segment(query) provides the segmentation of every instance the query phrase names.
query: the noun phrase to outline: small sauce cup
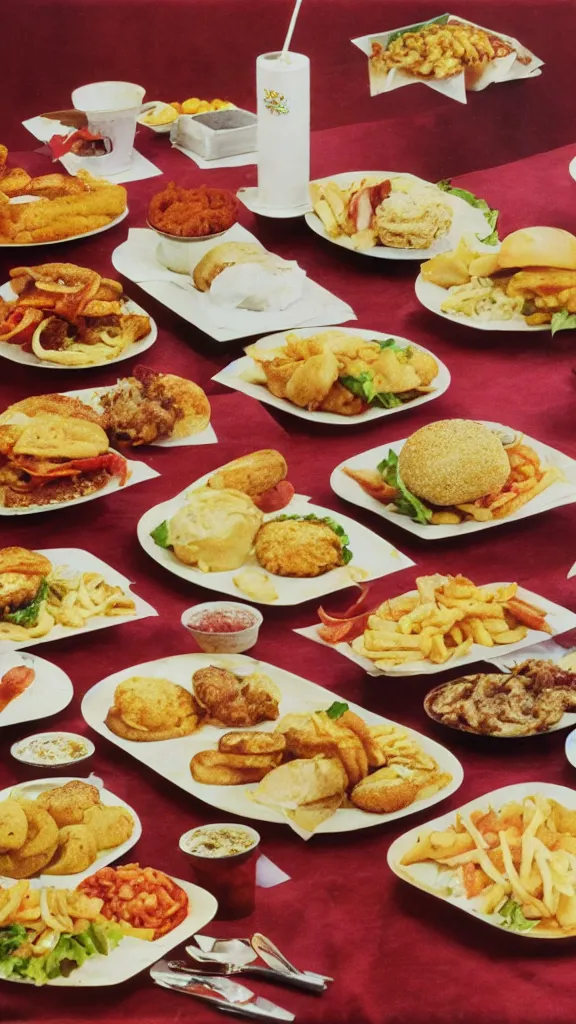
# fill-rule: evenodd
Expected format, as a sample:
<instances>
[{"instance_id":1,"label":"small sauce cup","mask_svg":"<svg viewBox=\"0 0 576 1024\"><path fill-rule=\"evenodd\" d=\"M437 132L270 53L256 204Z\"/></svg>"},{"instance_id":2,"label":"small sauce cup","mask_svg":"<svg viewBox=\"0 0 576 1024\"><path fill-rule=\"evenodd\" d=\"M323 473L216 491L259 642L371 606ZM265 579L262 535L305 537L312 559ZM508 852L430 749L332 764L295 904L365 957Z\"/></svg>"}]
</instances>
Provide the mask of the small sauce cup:
<instances>
[{"instance_id":1,"label":"small sauce cup","mask_svg":"<svg viewBox=\"0 0 576 1024\"><path fill-rule=\"evenodd\" d=\"M86 737L70 732L55 731L36 734L17 741L11 746L10 751L14 758L24 764L36 767L41 767L56 770L74 765L91 757L95 751L95 747L92 741Z\"/></svg>"},{"instance_id":2,"label":"small sauce cup","mask_svg":"<svg viewBox=\"0 0 576 1024\"><path fill-rule=\"evenodd\" d=\"M249 826L232 823L218 823L193 828L180 837L179 848L186 857L194 875L194 881L213 895L218 901L217 919L234 920L250 916L255 910L256 866L261 835Z\"/></svg>"},{"instance_id":3,"label":"small sauce cup","mask_svg":"<svg viewBox=\"0 0 576 1024\"><path fill-rule=\"evenodd\" d=\"M200 604L186 610L181 617L182 625L191 633L200 649L206 653L217 653L238 654L250 649L256 644L263 617L260 611L254 607L236 602L217 601Z\"/></svg>"}]
</instances>

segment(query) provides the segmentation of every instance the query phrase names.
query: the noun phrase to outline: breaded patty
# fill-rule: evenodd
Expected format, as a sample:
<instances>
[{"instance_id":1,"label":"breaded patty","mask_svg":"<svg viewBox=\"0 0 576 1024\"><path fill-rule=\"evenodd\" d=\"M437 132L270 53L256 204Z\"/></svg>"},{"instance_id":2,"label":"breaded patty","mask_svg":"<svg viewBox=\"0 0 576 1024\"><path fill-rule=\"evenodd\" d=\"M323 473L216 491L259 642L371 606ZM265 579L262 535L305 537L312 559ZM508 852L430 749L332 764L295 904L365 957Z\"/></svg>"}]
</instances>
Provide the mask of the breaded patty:
<instances>
[{"instance_id":1,"label":"breaded patty","mask_svg":"<svg viewBox=\"0 0 576 1024\"><path fill-rule=\"evenodd\" d=\"M341 541L333 530L325 523L301 520L272 520L261 527L256 537L255 548L256 557L263 568L275 575L293 577L313 577L321 575L343 564Z\"/></svg>"},{"instance_id":2,"label":"breaded patty","mask_svg":"<svg viewBox=\"0 0 576 1024\"><path fill-rule=\"evenodd\" d=\"M59 828L75 824L82 824L85 812L89 807L100 804L100 797L98 789L94 786L79 780L74 780L62 786L57 786L40 794L36 799L36 803L50 814Z\"/></svg>"},{"instance_id":3,"label":"breaded patty","mask_svg":"<svg viewBox=\"0 0 576 1024\"><path fill-rule=\"evenodd\" d=\"M112 731L124 738L136 741L167 739L189 734L194 731L198 724L198 709L192 694L181 686L163 678L145 677L131 677L117 685L114 696L114 704L107 716L106 723Z\"/></svg>"},{"instance_id":4,"label":"breaded patty","mask_svg":"<svg viewBox=\"0 0 576 1024\"><path fill-rule=\"evenodd\" d=\"M35 574L28 575L16 572L5 572L0 574L0 611L10 612L28 604L35 598L43 577Z\"/></svg>"},{"instance_id":5,"label":"breaded patty","mask_svg":"<svg viewBox=\"0 0 576 1024\"><path fill-rule=\"evenodd\" d=\"M99 850L113 848L123 843L131 836L134 829L134 820L131 814L122 806L93 806L84 812L84 823L94 835Z\"/></svg>"}]
</instances>

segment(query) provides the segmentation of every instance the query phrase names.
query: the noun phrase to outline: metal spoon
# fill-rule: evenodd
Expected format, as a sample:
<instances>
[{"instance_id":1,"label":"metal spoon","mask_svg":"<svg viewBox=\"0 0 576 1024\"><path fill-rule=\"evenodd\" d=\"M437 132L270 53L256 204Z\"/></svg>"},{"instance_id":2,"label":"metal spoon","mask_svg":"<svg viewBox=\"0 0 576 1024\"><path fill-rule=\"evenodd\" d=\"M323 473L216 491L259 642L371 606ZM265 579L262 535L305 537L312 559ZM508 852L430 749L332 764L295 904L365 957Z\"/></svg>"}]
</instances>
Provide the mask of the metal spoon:
<instances>
[{"instance_id":1,"label":"metal spoon","mask_svg":"<svg viewBox=\"0 0 576 1024\"><path fill-rule=\"evenodd\" d=\"M208 976L228 976L246 974L259 977L273 982L285 984L311 992L320 993L326 990L326 983L320 978L297 972L293 973L249 963L241 965L217 961L201 953L193 947L186 947L186 952L199 963L206 965L204 973ZM173 971L190 971L190 966L183 961L171 960L168 965Z\"/></svg>"}]
</instances>

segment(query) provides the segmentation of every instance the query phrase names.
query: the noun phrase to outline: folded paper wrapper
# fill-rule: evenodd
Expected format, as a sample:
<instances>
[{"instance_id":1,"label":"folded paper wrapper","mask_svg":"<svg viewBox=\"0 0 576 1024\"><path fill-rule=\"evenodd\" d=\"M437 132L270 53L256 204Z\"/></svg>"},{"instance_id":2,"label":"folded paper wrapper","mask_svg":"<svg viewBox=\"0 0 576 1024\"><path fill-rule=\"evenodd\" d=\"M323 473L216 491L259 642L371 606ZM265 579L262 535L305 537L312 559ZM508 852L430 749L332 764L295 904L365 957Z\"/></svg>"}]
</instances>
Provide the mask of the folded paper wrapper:
<instances>
[{"instance_id":1,"label":"folded paper wrapper","mask_svg":"<svg viewBox=\"0 0 576 1024\"><path fill-rule=\"evenodd\" d=\"M271 312L256 312L245 309L228 309L217 305L210 300L209 294L197 291L188 276L168 271L157 260L155 253L162 238L150 229L130 229L127 240L112 253L112 261L116 270L141 287L148 293L217 341L229 341L253 335L299 327L309 327L340 324L356 318L351 307L306 277L303 297L283 311ZM228 241L259 243L256 237L237 223L225 234L215 239L212 246L204 242L191 244L191 257L198 262L209 249Z\"/></svg>"},{"instance_id":2,"label":"folded paper wrapper","mask_svg":"<svg viewBox=\"0 0 576 1024\"><path fill-rule=\"evenodd\" d=\"M356 38L351 41L370 58L372 51L372 43L377 42L385 49L390 37L398 33L417 29L436 22L461 22L472 25L500 38L514 47L514 52L504 57L491 60L475 83L468 87L468 91L481 91L492 84L539 76L544 63L517 40L502 33L479 25L465 18L450 14L444 14L435 19ZM467 103L465 77L464 72L446 79L427 79L414 76L395 68L385 73L375 73L369 59L370 94L374 96L409 85L421 83L461 103Z\"/></svg>"},{"instance_id":3,"label":"folded paper wrapper","mask_svg":"<svg viewBox=\"0 0 576 1024\"><path fill-rule=\"evenodd\" d=\"M59 161L66 170L72 175L76 175L80 168L87 168L94 177L103 176L113 184L119 184L142 180L161 175L164 172L134 149L130 168L117 174L100 174L98 166L99 157L85 158L79 158L71 153L64 155ZM36 116L21 123L35 138L44 143L48 143L53 136L59 134L66 136L72 133L75 129L54 120L40 116Z\"/></svg>"}]
</instances>

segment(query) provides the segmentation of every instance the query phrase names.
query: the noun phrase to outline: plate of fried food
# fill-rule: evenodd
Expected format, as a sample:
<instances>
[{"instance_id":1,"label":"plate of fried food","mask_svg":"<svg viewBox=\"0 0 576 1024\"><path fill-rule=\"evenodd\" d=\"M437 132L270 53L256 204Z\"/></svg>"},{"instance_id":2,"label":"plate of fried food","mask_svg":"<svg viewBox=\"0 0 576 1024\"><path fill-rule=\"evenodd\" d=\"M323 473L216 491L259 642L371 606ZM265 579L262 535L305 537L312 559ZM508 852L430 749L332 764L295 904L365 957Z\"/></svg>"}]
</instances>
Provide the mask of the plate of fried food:
<instances>
[{"instance_id":1,"label":"plate of fried food","mask_svg":"<svg viewBox=\"0 0 576 1024\"><path fill-rule=\"evenodd\" d=\"M39 657L29 653L8 652L0 654L0 727L33 721L56 714L68 706L74 694L72 682L67 674L57 666Z\"/></svg>"},{"instance_id":2,"label":"plate of fried food","mask_svg":"<svg viewBox=\"0 0 576 1024\"><path fill-rule=\"evenodd\" d=\"M203 389L192 380L137 364L129 376L118 379L115 385L82 389L64 393L61 397L80 402L96 415L110 442L121 447L137 447L150 445L162 447L216 443L217 437L210 423L211 409L209 401Z\"/></svg>"},{"instance_id":3,"label":"plate of fried food","mask_svg":"<svg viewBox=\"0 0 576 1024\"><path fill-rule=\"evenodd\" d=\"M563 939L576 935L576 793L570 788L543 782L526 782L497 789L402 835L388 849L388 865L399 878L490 925L533 939Z\"/></svg>"},{"instance_id":4,"label":"plate of fried food","mask_svg":"<svg viewBox=\"0 0 576 1024\"><path fill-rule=\"evenodd\" d=\"M0 593L2 607L0 617L0 654L41 643L157 615L154 608L132 593L129 581L109 565L86 550L74 548L58 548L34 550L14 546L0 548Z\"/></svg>"},{"instance_id":5,"label":"plate of fried food","mask_svg":"<svg viewBox=\"0 0 576 1024\"><path fill-rule=\"evenodd\" d=\"M79 369L106 365L139 355L153 345L157 337L157 325L140 306L125 296L121 282L103 277L96 271L71 264L53 263L32 267L20 267L10 270L10 280L0 287L0 356L16 363L51 369Z\"/></svg>"},{"instance_id":6,"label":"plate of fried food","mask_svg":"<svg viewBox=\"0 0 576 1024\"><path fill-rule=\"evenodd\" d=\"M419 429L407 438L376 447L344 461L331 474L331 487L338 496L372 512L425 540L436 540L473 533L576 502L576 462L559 451L511 428L487 421L452 419L433 422Z\"/></svg>"},{"instance_id":7,"label":"plate of fried food","mask_svg":"<svg viewBox=\"0 0 576 1024\"><path fill-rule=\"evenodd\" d=\"M367 607L367 591L350 613L331 614L321 607L317 611L321 623L295 631L313 640L332 647L350 660L363 667L369 675L411 675L430 674L482 660L491 660L491 654L497 652L500 657L508 656L543 639L542 634L556 635L576 627L576 614L514 583L495 583L479 586L464 576L435 574L416 578L416 589L384 601L375 608Z\"/></svg>"},{"instance_id":8,"label":"plate of fried food","mask_svg":"<svg viewBox=\"0 0 576 1024\"><path fill-rule=\"evenodd\" d=\"M32 889L30 881L22 880L0 890L0 979L18 983L78 988L110 986L126 981L152 965L157 959L204 927L214 916L218 904L212 895L200 887L170 876L158 869L133 863L101 868L86 878L75 888L45 887Z\"/></svg>"},{"instance_id":9,"label":"plate of fried food","mask_svg":"<svg viewBox=\"0 0 576 1024\"><path fill-rule=\"evenodd\" d=\"M261 339L246 349L246 354L215 375L213 380L257 399L262 402L307 420L335 425L362 423L431 401L444 393L450 385L450 375L446 366L425 349L415 345L406 339L374 331L350 328L340 328L331 330L302 329Z\"/></svg>"},{"instance_id":10,"label":"plate of fried food","mask_svg":"<svg viewBox=\"0 0 576 1024\"><path fill-rule=\"evenodd\" d=\"M114 673L89 690L82 701L82 714L91 728L188 793L225 812L261 820L287 823L303 833L352 831L399 818L432 805L455 792L464 776L458 760L437 742L357 706L339 701L335 694L299 676L243 655L186 654L155 660Z\"/></svg>"},{"instance_id":11,"label":"plate of fried food","mask_svg":"<svg viewBox=\"0 0 576 1024\"><path fill-rule=\"evenodd\" d=\"M226 231L206 237L171 238L155 229L131 229L125 242L114 250L111 259L116 270L141 287L149 294L216 340L226 341L266 332L298 326L344 322L356 318L351 307L307 277L306 272L294 261L287 260L265 249L254 235L235 222ZM199 209L192 204L190 216L199 230L202 223ZM178 210L187 208L183 202L174 205L173 218L184 216Z\"/></svg>"},{"instance_id":12,"label":"plate of fried food","mask_svg":"<svg viewBox=\"0 0 576 1024\"><path fill-rule=\"evenodd\" d=\"M576 674L550 661L527 659L513 666L509 672L485 673L467 676L439 685L426 695L423 707L431 719L450 728L479 735L506 739L544 734L576 725Z\"/></svg>"},{"instance_id":13,"label":"plate of fried food","mask_svg":"<svg viewBox=\"0 0 576 1024\"><path fill-rule=\"evenodd\" d=\"M576 328L576 235L559 228L537 226L517 230L504 238L498 251L488 254L480 250L470 238L462 238L453 251L440 254L423 264L415 285L416 296L423 306L445 319L481 330L494 331L556 331Z\"/></svg>"},{"instance_id":14,"label":"plate of fried food","mask_svg":"<svg viewBox=\"0 0 576 1024\"><path fill-rule=\"evenodd\" d=\"M57 779L39 779L0 791L0 879L32 879L33 888L51 884L53 877L57 877L64 886L74 885L99 868L122 856L138 841L142 832L141 823L133 808L99 784L73 777Z\"/></svg>"},{"instance_id":15,"label":"plate of fried food","mask_svg":"<svg viewBox=\"0 0 576 1024\"><path fill-rule=\"evenodd\" d=\"M120 224L128 214L126 189L102 179L95 178L85 171L79 171L77 176L54 173L33 178L22 168L7 168L8 150L0 144L0 247L51 244L96 234Z\"/></svg>"},{"instance_id":16,"label":"plate of fried food","mask_svg":"<svg viewBox=\"0 0 576 1024\"><path fill-rule=\"evenodd\" d=\"M160 475L144 463L129 460L110 447L102 416L77 398L59 394L49 394L23 399L0 413L0 516L32 514L54 510L92 500Z\"/></svg>"},{"instance_id":17,"label":"plate of fried food","mask_svg":"<svg viewBox=\"0 0 576 1024\"><path fill-rule=\"evenodd\" d=\"M376 578L414 564L384 540L351 519L309 502L307 498L294 494L294 488L287 480L287 463L280 452L266 448L242 457L196 480L173 498L149 509L139 520L137 532L140 545L152 559L180 578L211 590L278 606L291 606L347 587L356 579Z\"/></svg>"},{"instance_id":18,"label":"plate of fried food","mask_svg":"<svg viewBox=\"0 0 576 1024\"><path fill-rule=\"evenodd\" d=\"M217 98L210 101L200 99L196 97L191 97L181 102L149 101L143 105L143 112L138 119L138 123L149 128L156 133L169 133L173 124L181 114L193 115L226 109L236 109L233 103Z\"/></svg>"},{"instance_id":19,"label":"plate of fried food","mask_svg":"<svg viewBox=\"0 0 576 1024\"><path fill-rule=\"evenodd\" d=\"M493 225L481 209L452 192L411 174L380 171L360 171L342 173L310 183L309 189L313 210L305 215L306 223L318 235L337 245L374 257L398 260L424 260L431 255L453 249L463 234L470 233L480 241L492 234Z\"/></svg>"},{"instance_id":20,"label":"plate of fried food","mask_svg":"<svg viewBox=\"0 0 576 1024\"><path fill-rule=\"evenodd\" d=\"M540 74L541 61L515 39L450 14L445 14L425 22L351 40L369 57L369 75L371 96L417 82L429 85L434 89L462 103L466 103L466 91L481 91L491 84Z\"/></svg>"}]
</instances>

